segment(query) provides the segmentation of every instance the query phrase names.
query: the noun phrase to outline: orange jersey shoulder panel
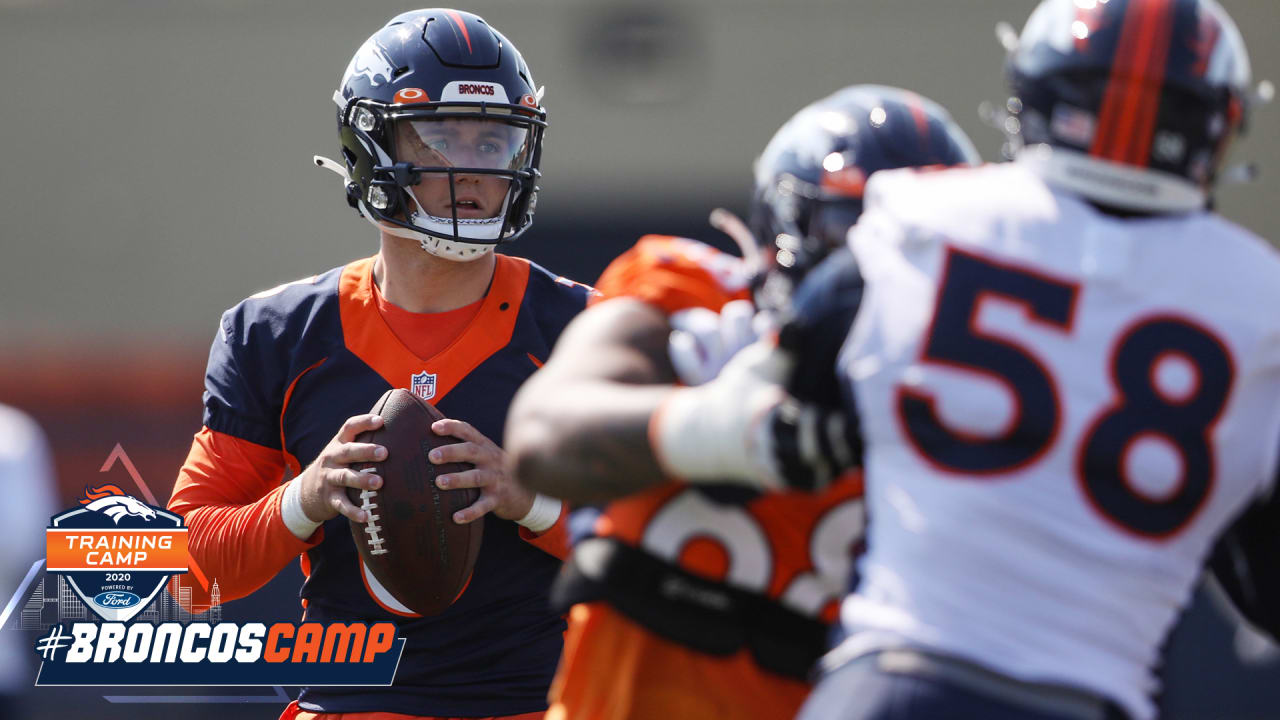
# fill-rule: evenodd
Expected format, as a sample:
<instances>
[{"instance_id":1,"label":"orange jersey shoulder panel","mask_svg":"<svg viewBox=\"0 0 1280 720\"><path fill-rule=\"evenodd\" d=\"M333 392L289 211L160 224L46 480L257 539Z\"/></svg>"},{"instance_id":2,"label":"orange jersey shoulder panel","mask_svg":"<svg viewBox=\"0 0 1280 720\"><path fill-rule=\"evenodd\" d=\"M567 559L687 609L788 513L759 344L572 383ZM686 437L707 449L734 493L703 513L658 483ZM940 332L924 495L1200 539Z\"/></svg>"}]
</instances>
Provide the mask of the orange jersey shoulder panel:
<instances>
[{"instance_id":1,"label":"orange jersey shoulder panel","mask_svg":"<svg viewBox=\"0 0 1280 720\"><path fill-rule=\"evenodd\" d=\"M592 297L592 302L615 297L634 297L657 307L670 314L696 306L718 311L727 301L750 298L747 270L742 260L701 242L672 236L646 235L607 267L597 283L598 296Z\"/></svg>"},{"instance_id":2,"label":"orange jersey shoulder panel","mask_svg":"<svg viewBox=\"0 0 1280 720\"><path fill-rule=\"evenodd\" d=\"M307 541L299 541L284 524L280 511L285 460L282 452L204 427L195 437L187 459L178 475L168 509L183 516L188 527L189 550L193 559L210 581L217 580L224 602L246 596L266 583L289 562L320 542L323 530L319 530ZM193 598L193 604L201 604L200 598Z\"/></svg>"},{"instance_id":3,"label":"orange jersey shoulder panel","mask_svg":"<svg viewBox=\"0 0 1280 720\"><path fill-rule=\"evenodd\" d=\"M809 685L761 670L746 649L725 657L703 654L657 636L603 603L576 604L571 610L562 661L550 693L551 707L545 717L549 720L704 720L708 718L734 718L746 720L769 720L794 717L809 691Z\"/></svg>"}]
</instances>

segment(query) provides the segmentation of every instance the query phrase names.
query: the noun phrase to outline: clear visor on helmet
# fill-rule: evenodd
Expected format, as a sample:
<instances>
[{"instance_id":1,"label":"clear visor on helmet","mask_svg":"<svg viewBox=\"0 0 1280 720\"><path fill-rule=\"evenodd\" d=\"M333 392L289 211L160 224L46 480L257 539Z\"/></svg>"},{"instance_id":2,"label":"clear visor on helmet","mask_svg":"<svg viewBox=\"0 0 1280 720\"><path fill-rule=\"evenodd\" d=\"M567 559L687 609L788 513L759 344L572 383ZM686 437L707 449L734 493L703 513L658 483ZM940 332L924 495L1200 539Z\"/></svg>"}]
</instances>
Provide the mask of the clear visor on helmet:
<instances>
[{"instance_id":1,"label":"clear visor on helmet","mask_svg":"<svg viewBox=\"0 0 1280 720\"><path fill-rule=\"evenodd\" d=\"M394 151L396 162L405 162L422 171L416 185L409 189L418 207L410 210L410 215L427 215L418 218L419 224L439 223L443 219L452 227L455 222L472 223L501 217L508 207L512 185L512 173L528 167L531 153L529 129L494 119L453 117L441 115L436 117L404 119L395 122Z\"/></svg>"},{"instance_id":2,"label":"clear visor on helmet","mask_svg":"<svg viewBox=\"0 0 1280 720\"><path fill-rule=\"evenodd\" d=\"M464 118L442 114L436 117L407 119L396 121L395 150L397 162L408 162L417 167L432 168L467 168L497 170L519 170L528 163L530 152L528 128L510 124L498 119Z\"/></svg>"}]
</instances>

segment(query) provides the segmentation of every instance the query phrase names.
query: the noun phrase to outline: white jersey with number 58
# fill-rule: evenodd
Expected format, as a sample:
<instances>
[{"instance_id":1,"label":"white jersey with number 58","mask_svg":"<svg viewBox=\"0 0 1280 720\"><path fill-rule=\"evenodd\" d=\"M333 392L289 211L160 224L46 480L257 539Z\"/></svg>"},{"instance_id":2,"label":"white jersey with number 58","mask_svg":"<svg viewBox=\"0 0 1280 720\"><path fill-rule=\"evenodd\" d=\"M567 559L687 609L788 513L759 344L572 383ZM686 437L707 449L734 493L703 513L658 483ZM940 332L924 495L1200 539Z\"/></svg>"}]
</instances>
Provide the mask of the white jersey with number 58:
<instances>
[{"instance_id":1,"label":"white jersey with number 58","mask_svg":"<svg viewBox=\"0 0 1280 720\"><path fill-rule=\"evenodd\" d=\"M1274 485L1280 438L1280 255L1263 241L1209 212L1123 220L1050 188L1015 162L967 170L880 173L869 184L865 212L849 240L866 287L856 320L838 367L852 392L865 445L869 531L859 590L841 607L852 650L909 644L965 658L1015 678L1079 687L1116 701L1136 718L1152 717L1157 650L1184 605L1218 534L1251 502Z\"/></svg>"}]
</instances>

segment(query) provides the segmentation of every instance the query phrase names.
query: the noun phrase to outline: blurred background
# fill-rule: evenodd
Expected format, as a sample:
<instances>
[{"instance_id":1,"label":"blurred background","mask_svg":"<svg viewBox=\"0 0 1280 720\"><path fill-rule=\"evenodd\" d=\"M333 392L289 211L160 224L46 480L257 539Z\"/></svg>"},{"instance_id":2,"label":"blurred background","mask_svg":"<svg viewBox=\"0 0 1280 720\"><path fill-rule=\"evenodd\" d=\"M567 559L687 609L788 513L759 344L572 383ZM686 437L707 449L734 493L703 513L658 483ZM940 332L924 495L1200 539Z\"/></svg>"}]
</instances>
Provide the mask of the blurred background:
<instances>
[{"instance_id":1,"label":"blurred background","mask_svg":"<svg viewBox=\"0 0 1280 720\"><path fill-rule=\"evenodd\" d=\"M200 421L204 361L221 311L256 291L332 268L376 251L377 232L346 205L339 180L311 164L312 154L338 154L332 94L354 49L391 16L414 6L403 2L304 0L0 0L0 367L0 401L31 412L50 437L64 507L90 482L133 483L120 465L99 471L118 442L163 503ZM546 93L549 120L538 212L533 229L508 249L585 283L644 232L684 234L728 246L705 223L707 212L717 205L743 212L751 183L750 163L778 126L798 108L849 83L872 82L907 87L946 105L989 160L998 160L1002 137L979 120L979 102L1003 100L1002 54L992 30L998 20L1020 26L1035 4L1029 0L788 0L478 0L460 7L479 13L517 44ZM1280 662L1275 648L1238 626L1202 591L1169 643L1164 704L1169 718L1259 718L1280 716ZM263 702L136 703L107 688L36 689L19 700L15 717L42 717L276 717L284 703L271 688L260 688ZM1259 183L1220 188L1219 209L1268 239L1278 237L1275 198L1280 170L1280 108L1261 109L1233 156L1263 168ZM1257 78L1280 76L1280 2L1226 0L1249 45ZM296 616L297 568L291 568L263 592L226 606L225 619ZM179 693L170 688L129 690L131 694ZM34 678L34 668L5 668ZM12 620L0 633L18 633Z\"/></svg>"}]
</instances>

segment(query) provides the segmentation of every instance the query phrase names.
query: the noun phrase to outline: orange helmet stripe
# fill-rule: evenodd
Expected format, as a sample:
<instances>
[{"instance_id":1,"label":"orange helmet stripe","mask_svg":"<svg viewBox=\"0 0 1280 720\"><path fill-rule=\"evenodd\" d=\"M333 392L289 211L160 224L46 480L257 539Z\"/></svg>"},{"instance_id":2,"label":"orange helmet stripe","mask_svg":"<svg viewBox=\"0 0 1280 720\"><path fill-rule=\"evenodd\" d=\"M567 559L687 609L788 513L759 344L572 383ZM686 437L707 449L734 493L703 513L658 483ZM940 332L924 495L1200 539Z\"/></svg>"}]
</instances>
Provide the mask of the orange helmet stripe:
<instances>
[{"instance_id":1,"label":"orange helmet stripe","mask_svg":"<svg viewBox=\"0 0 1280 720\"><path fill-rule=\"evenodd\" d=\"M1148 159L1158 110L1174 18L1172 0L1133 0L1126 10L1094 141L1090 151L1092 155L1117 162L1146 166Z\"/></svg>"},{"instance_id":2,"label":"orange helmet stripe","mask_svg":"<svg viewBox=\"0 0 1280 720\"><path fill-rule=\"evenodd\" d=\"M473 52L472 46L470 40L468 31L465 25L465 22L461 15L457 11L451 10L446 13L459 28L466 42L469 53Z\"/></svg>"}]
</instances>

